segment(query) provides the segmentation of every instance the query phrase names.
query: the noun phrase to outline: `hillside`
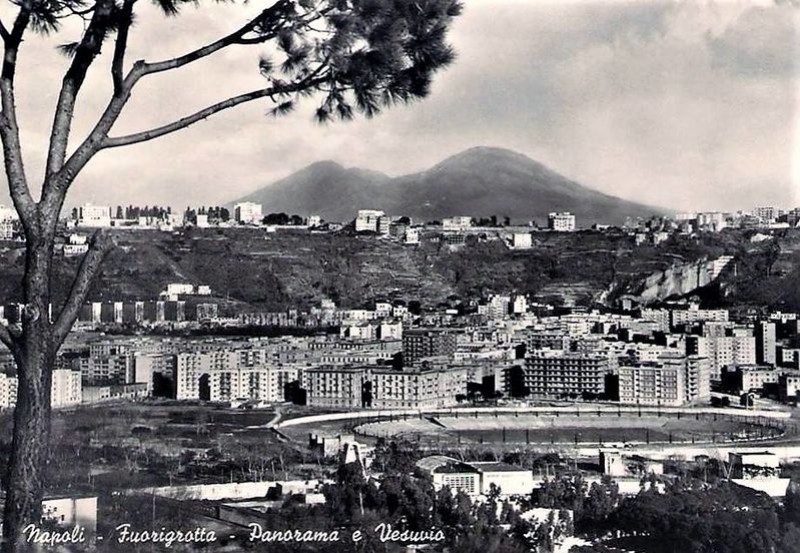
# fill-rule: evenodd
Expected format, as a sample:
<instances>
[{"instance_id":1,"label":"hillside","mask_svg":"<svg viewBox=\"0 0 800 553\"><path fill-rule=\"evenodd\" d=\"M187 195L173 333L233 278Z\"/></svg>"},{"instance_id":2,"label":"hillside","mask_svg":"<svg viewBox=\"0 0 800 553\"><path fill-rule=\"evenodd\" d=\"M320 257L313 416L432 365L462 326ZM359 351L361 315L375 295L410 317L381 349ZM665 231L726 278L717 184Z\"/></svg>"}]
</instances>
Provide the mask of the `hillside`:
<instances>
[{"instance_id":1,"label":"hillside","mask_svg":"<svg viewBox=\"0 0 800 553\"><path fill-rule=\"evenodd\" d=\"M523 292L540 301L589 305L601 302L612 305L619 296L639 290L642 282L656 272L729 253L736 256L736 272L728 271L719 282L700 291L708 304L727 306L772 306L787 310L800 310L800 232L788 231L774 241L751 245L745 233L735 231L705 235L698 239L674 237L662 245L633 247L631 239L620 233L537 233L532 250L511 251L500 241L471 242L457 250L428 240L415 248L372 236L280 232L268 235L256 229L196 229L179 235L133 231L122 233L122 247L110 255L90 296L94 300L152 300L171 282L209 284L224 304L247 310L278 310L292 307L307 308L328 297L345 307L367 306L376 299L393 298L435 306L458 298L469 301L495 293ZM0 253L0 297L5 301L20 300L21 244L8 244ZM58 261L59 272L53 279L53 290L62 297L69 284L68 275L78 267L76 258Z\"/></svg>"},{"instance_id":2,"label":"hillside","mask_svg":"<svg viewBox=\"0 0 800 553\"><path fill-rule=\"evenodd\" d=\"M468 150L445 160L426 171L394 178L379 173L357 169L347 169L333 162L316 163L286 178L237 200L252 201L262 204L266 212L285 212L305 215L316 214L327 220L342 221L352 219L359 208L381 209L395 215L406 215L427 221L456 215L509 217L514 221L544 220L550 211L572 211L585 226L590 222L621 224L628 217L642 217L667 212L663 209L639 204L604 194L568 179L525 156L508 150L480 147Z\"/></svg>"}]
</instances>

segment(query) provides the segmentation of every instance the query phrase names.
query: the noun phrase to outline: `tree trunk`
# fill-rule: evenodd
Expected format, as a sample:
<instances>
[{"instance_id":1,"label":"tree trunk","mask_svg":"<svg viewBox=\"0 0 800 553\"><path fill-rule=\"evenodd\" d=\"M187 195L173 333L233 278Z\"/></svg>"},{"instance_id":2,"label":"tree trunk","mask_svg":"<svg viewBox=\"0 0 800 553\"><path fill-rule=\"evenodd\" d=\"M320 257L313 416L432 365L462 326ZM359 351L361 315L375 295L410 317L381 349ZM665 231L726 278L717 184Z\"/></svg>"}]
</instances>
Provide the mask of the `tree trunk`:
<instances>
[{"instance_id":1,"label":"tree trunk","mask_svg":"<svg viewBox=\"0 0 800 553\"><path fill-rule=\"evenodd\" d=\"M57 348L53 343L51 326L48 313L50 301L49 270L52 261L53 241L50 236L41 240L28 240L25 282L25 305L22 311L22 336L13 352L17 367L18 391L15 410L11 453L4 484L6 494L3 527L2 553L17 553L31 549L22 532L28 524L39 524L41 519L45 469L49 448L52 372Z\"/></svg>"}]
</instances>

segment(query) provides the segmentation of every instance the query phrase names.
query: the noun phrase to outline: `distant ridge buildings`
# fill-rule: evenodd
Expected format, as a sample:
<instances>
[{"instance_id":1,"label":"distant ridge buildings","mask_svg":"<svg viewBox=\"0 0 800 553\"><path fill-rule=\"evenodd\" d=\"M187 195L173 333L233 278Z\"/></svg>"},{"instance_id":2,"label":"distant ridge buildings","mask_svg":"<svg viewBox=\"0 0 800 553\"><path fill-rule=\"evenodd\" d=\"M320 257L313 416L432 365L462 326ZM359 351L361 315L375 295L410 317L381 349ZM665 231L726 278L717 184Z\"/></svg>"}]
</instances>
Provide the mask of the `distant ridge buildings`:
<instances>
[{"instance_id":1,"label":"distant ridge buildings","mask_svg":"<svg viewBox=\"0 0 800 553\"><path fill-rule=\"evenodd\" d=\"M569 212L553 212L548 215L548 228L553 231L560 232L573 232L576 228L576 219L574 215Z\"/></svg>"},{"instance_id":2,"label":"distant ridge buildings","mask_svg":"<svg viewBox=\"0 0 800 553\"><path fill-rule=\"evenodd\" d=\"M236 222L241 225L254 225L261 224L263 217L261 205L253 202L244 202L234 205L234 218Z\"/></svg>"}]
</instances>

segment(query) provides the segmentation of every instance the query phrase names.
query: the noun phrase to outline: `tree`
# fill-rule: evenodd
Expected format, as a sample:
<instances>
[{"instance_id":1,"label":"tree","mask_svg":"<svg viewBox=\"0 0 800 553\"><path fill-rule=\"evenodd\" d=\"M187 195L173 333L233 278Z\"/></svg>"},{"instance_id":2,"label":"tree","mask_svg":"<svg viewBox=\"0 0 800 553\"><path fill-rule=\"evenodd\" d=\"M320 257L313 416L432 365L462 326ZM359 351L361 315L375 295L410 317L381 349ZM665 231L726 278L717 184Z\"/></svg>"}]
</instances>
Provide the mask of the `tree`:
<instances>
[{"instance_id":1,"label":"tree","mask_svg":"<svg viewBox=\"0 0 800 553\"><path fill-rule=\"evenodd\" d=\"M53 267L55 236L66 195L78 175L98 153L148 141L182 130L224 110L261 99L271 103L271 115L289 114L303 96L320 95L315 117L322 122L337 119L348 120L360 113L370 118L386 107L427 96L434 74L455 59L446 37L449 24L462 10L458 0L276 0L252 19L221 38L173 58L129 63L126 57L129 40L133 35L137 0L12 0L17 14L11 26L0 21L0 35L4 48L0 82L0 127L5 173L26 241L26 260L23 281L23 315L20 325L0 328L0 341L10 349L17 365L18 387L10 461L5 477L4 552L20 550L20 530L28 523L40 520L43 488L42 470L49 430L51 374L59 348L70 331L106 254L114 246L114 237L101 232L92 237L90 249L81 262L66 301L53 307L52 321L48 315L53 299L50 283ZM264 86L226 99L161 126L123 135L112 132L138 84L162 73L178 70L229 48L244 45L272 46L276 59L261 58L259 66ZM63 21L83 19L81 36L61 48L70 61L58 95L47 150L47 159L38 202L32 193L21 147L15 84L21 55L34 34L59 34ZM102 114L85 137L74 142L71 124L86 77L97 63L106 42L110 56L110 80L114 88ZM175 16L190 1L183 0L155 0L166 16Z\"/></svg>"}]
</instances>

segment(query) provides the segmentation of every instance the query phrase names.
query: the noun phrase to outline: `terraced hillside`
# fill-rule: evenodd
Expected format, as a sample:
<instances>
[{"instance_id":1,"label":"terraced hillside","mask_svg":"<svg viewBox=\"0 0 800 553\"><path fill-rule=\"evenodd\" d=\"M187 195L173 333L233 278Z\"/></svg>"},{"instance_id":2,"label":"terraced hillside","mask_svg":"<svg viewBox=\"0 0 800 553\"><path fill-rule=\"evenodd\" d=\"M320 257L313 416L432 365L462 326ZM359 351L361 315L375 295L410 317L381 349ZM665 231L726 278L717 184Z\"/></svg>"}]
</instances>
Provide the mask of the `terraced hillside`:
<instances>
[{"instance_id":1,"label":"terraced hillside","mask_svg":"<svg viewBox=\"0 0 800 553\"><path fill-rule=\"evenodd\" d=\"M612 306L619 297L641 288L641 283L652 274L723 255L735 255L735 264L717 282L698 291L707 302L720 305L751 304L800 309L800 232L792 231L762 242L750 242L750 233L730 232L693 238L673 238L659 246L635 246L626 235L585 232L570 234L537 233L532 250L511 251L502 240L479 241L470 237L464 247L455 248L427 240L418 246L407 246L372 236L283 232L269 234L256 229L197 229L175 234L135 231L121 234L121 247L108 258L92 294L93 300L152 299L170 282L209 283L216 295L234 307L260 310L310 307L327 297L348 308L367 305L377 298L396 298L431 306L460 299L484 297L491 293L523 292L541 300L589 305L601 302ZM19 300L22 269L22 245L7 242L0 252L0 296L6 301ZM78 260L61 260L52 284L57 296L62 296ZM689 294L694 290L677 290Z\"/></svg>"}]
</instances>

